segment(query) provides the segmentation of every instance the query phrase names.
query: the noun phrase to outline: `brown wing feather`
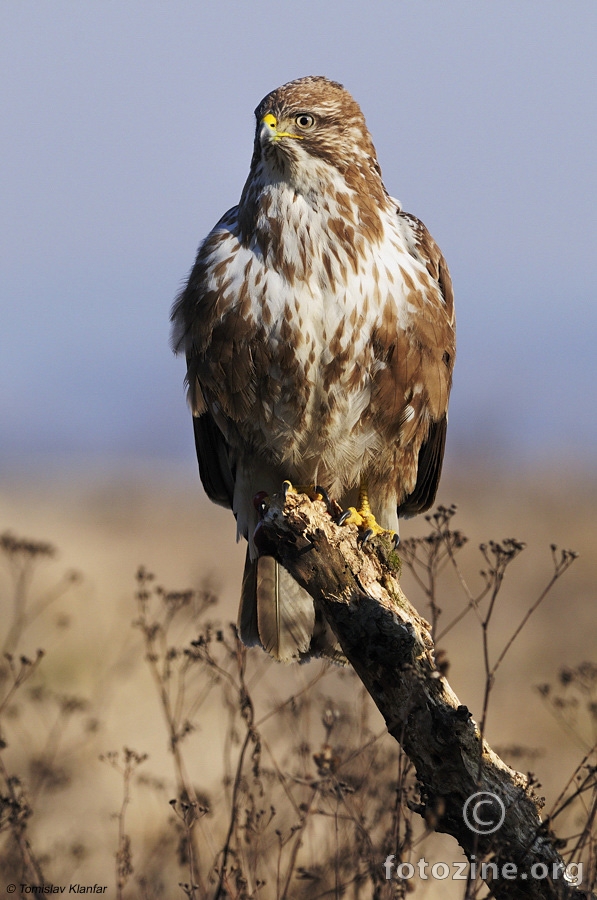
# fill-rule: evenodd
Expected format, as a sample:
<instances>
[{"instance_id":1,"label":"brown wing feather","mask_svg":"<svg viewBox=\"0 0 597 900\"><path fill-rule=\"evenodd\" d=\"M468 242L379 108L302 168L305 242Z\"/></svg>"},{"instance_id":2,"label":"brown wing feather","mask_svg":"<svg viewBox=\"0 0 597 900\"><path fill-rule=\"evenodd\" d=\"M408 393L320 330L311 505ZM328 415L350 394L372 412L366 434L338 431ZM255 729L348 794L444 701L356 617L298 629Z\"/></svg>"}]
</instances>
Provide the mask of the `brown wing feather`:
<instances>
[{"instance_id":1,"label":"brown wing feather","mask_svg":"<svg viewBox=\"0 0 597 900\"><path fill-rule=\"evenodd\" d=\"M261 348L258 338L260 325L249 316L249 300L245 287L241 288L241 302L234 307L229 270L238 246L235 236L236 207L232 207L223 217L199 248L196 260L186 285L175 301L171 315L173 348L177 353L185 348L187 356L188 399L194 415L193 424L201 481L211 501L232 509L236 475L234 457L229 444L229 434L217 424L214 403L209 404L205 398L217 399L222 421L249 418L255 402L254 372L255 358ZM222 241L230 243L231 249L229 256L214 264L213 257ZM235 316L224 319L224 313L232 304ZM251 350L256 341L258 350Z\"/></svg>"},{"instance_id":2,"label":"brown wing feather","mask_svg":"<svg viewBox=\"0 0 597 900\"><path fill-rule=\"evenodd\" d=\"M229 459L229 448L222 433L208 411L199 416L193 417L194 437L201 480L208 497L215 503L232 509L235 479L235 473Z\"/></svg>"},{"instance_id":3,"label":"brown wing feather","mask_svg":"<svg viewBox=\"0 0 597 900\"><path fill-rule=\"evenodd\" d=\"M429 423L428 432L420 447L418 457L416 482L412 491L403 499L398 508L398 516L413 516L428 509L434 502L440 479L445 447L447 424L447 404L451 385L455 354L455 327L453 287L448 267L439 247L422 222L414 216L398 211L399 216L410 226L411 234L409 249L413 256L424 264L429 274L439 286L444 308L438 311L437 322L428 322L426 327L432 329L436 346L435 360L427 373L428 387L439 387L440 401L436 410L437 417Z\"/></svg>"},{"instance_id":4,"label":"brown wing feather","mask_svg":"<svg viewBox=\"0 0 597 900\"><path fill-rule=\"evenodd\" d=\"M421 446L418 457L417 479L414 490L404 500L398 507L398 516L403 517L411 517L430 508L434 501L439 483L442 468L447 426L447 416L439 422L432 423L427 440Z\"/></svg>"},{"instance_id":5,"label":"brown wing feather","mask_svg":"<svg viewBox=\"0 0 597 900\"><path fill-rule=\"evenodd\" d=\"M412 230L412 242L409 249L413 256L424 263L429 273L440 286L446 311L453 326L454 324L454 298L452 282L446 261L439 247L423 223L416 216L398 210L398 214L401 219L409 224Z\"/></svg>"}]
</instances>

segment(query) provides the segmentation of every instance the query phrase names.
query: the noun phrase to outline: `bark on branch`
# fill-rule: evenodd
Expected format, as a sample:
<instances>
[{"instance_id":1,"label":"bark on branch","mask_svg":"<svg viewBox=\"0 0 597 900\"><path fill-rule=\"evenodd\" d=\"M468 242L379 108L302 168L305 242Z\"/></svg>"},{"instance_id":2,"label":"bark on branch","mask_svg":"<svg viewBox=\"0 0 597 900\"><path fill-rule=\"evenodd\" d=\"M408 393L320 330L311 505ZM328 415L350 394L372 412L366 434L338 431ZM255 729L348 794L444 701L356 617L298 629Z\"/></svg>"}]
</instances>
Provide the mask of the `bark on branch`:
<instances>
[{"instance_id":1,"label":"bark on branch","mask_svg":"<svg viewBox=\"0 0 597 900\"><path fill-rule=\"evenodd\" d=\"M499 900L565 900L590 896L567 883L563 876L564 864L556 848L555 838L541 821L538 800L524 775L507 766L481 737L477 725L436 667L429 624L419 615L402 592L399 581L400 559L383 536L360 545L355 526L336 526L322 501L312 501L305 495L288 492L286 499L280 494L271 498L260 527L260 540L310 594L325 614L347 657L385 719L389 731L413 762L421 788L421 813L433 829L454 836L469 858L474 854L477 860L490 858L501 874L506 863L510 878L499 877L491 883L492 894ZM498 830L490 834L476 834L466 824L463 812L467 799L481 790L497 796L503 805L504 819ZM477 808L482 820L500 809L498 803ZM544 874L541 864L547 867L548 877L534 879L530 872ZM474 810L469 803L469 821Z\"/></svg>"}]
</instances>

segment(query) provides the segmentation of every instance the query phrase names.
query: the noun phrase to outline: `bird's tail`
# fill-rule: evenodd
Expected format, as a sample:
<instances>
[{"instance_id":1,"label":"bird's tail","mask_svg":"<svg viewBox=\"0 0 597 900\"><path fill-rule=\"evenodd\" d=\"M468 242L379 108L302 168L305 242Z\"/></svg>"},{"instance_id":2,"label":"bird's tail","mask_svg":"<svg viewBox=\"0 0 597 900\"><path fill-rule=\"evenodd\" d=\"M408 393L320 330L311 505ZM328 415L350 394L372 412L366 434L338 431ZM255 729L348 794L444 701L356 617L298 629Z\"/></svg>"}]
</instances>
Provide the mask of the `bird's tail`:
<instances>
[{"instance_id":1,"label":"bird's tail","mask_svg":"<svg viewBox=\"0 0 597 900\"><path fill-rule=\"evenodd\" d=\"M276 659L285 662L304 661L314 656L323 656L340 663L346 662L336 638L321 612L315 608L313 599L272 556L264 556L251 560L247 550L238 621L239 635L246 646L259 645Z\"/></svg>"}]
</instances>

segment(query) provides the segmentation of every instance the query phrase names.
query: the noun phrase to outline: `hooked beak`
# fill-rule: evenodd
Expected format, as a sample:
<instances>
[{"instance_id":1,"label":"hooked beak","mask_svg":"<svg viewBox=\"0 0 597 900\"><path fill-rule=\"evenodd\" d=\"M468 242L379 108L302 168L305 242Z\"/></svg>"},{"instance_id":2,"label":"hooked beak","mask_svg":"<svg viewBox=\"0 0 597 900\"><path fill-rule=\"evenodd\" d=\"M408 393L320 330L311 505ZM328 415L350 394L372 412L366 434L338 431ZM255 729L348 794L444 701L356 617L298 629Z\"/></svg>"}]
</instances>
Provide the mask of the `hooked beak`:
<instances>
[{"instance_id":1,"label":"hooked beak","mask_svg":"<svg viewBox=\"0 0 597 900\"><path fill-rule=\"evenodd\" d=\"M277 129L277 119L272 113L268 113L261 119L262 128L262 132L268 135L270 140L276 141L282 138L293 138L301 140L305 138L301 135L293 134L289 132L279 131Z\"/></svg>"}]
</instances>

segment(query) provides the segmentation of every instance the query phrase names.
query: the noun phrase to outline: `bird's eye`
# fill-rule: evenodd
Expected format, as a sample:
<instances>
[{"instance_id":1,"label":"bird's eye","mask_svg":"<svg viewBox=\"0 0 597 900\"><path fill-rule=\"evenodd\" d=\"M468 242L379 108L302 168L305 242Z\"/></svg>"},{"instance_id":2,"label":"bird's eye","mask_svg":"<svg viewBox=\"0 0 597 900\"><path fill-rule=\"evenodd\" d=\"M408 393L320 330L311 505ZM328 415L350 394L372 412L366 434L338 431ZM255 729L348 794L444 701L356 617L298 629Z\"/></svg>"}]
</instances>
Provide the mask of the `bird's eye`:
<instances>
[{"instance_id":1,"label":"bird's eye","mask_svg":"<svg viewBox=\"0 0 597 900\"><path fill-rule=\"evenodd\" d=\"M312 115L302 113L295 117L296 124L301 128L305 130L309 129L314 126L315 120Z\"/></svg>"}]
</instances>

